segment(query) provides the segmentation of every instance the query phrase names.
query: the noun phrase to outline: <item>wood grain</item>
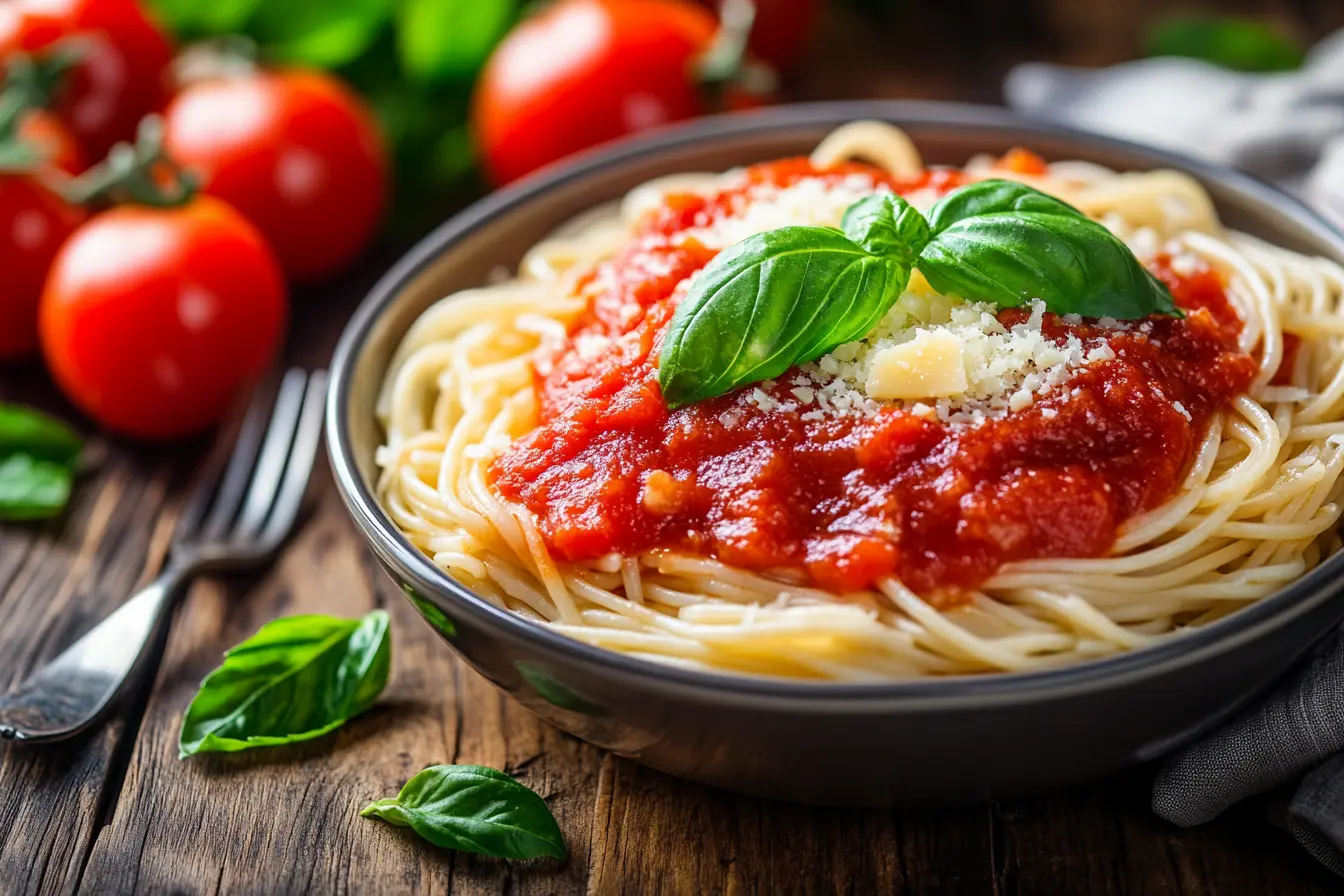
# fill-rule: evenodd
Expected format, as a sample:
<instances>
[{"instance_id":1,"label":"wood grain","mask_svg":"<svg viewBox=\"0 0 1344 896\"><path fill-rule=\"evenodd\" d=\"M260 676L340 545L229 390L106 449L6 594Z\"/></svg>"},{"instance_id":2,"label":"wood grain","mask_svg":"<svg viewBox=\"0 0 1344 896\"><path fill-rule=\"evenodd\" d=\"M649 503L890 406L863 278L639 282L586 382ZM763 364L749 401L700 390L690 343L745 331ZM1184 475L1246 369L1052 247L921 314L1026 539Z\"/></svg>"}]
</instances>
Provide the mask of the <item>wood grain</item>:
<instances>
[{"instance_id":1,"label":"wood grain","mask_svg":"<svg viewBox=\"0 0 1344 896\"><path fill-rule=\"evenodd\" d=\"M0 527L0 687L7 688L61 650L135 588L147 564L155 567L162 557L173 517L172 495L185 464L168 459L150 464L120 446L103 442L90 446L98 466L84 475L64 521L34 528ZM77 884L95 827L106 804L114 799L125 750L138 720L137 700L118 709L109 724L85 741L44 751L0 745L0 893L70 892ZM10 880L23 883L9 890Z\"/></svg>"},{"instance_id":2,"label":"wood grain","mask_svg":"<svg viewBox=\"0 0 1344 896\"><path fill-rule=\"evenodd\" d=\"M1341 884L1250 806L1197 830L1181 831L1152 816L1147 804L1151 770L1139 769L1100 783L1023 800L937 810L860 811L820 810L749 799L675 780L597 750L544 725L455 659L371 562L323 471L313 486L313 511L278 564L256 579L198 582L185 597L149 686L89 738L55 749L0 748L0 894L241 893L615 894L638 893L1306 894L1338 892ZM0 527L0 686L8 687L107 613L160 564L182 489L199 449L149 451L101 441L64 521L37 528ZM176 760L177 726L198 683L227 648L275 617L299 611L356 615L384 605L394 617L394 679L377 708L326 738L290 749ZM1048 53L1070 61L1108 62L1132 52L1137 32L1122 0L1083 5L1064 0L1008 4L979 0L971 4L905 4L904 34L960 34L958 41L900 40L838 14L817 50L821 64L792 88L794 97L902 96L993 101L1002 72L1014 62ZM434 849L404 830L357 817L363 804L393 793L421 767L444 762L480 763L510 770L547 799L569 843L568 860L509 863ZM313 366L325 363L345 317L397 252L386 249L333 288L298 298L288 361ZM1274 0L1237 7L1264 11L1308 35L1340 23L1344 6L1322 0ZM0 373L0 397L37 403L73 418L37 369Z\"/></svg>"}]
</instances>

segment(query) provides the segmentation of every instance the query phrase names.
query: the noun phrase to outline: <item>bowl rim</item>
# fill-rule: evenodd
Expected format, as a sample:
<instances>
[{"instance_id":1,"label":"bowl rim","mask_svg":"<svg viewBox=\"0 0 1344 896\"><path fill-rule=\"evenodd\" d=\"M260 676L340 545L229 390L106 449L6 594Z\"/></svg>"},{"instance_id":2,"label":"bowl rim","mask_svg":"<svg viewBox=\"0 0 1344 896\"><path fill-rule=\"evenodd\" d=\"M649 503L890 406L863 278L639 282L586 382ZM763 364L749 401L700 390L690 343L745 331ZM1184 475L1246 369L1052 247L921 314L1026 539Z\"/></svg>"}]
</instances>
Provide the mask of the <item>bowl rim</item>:
<instances>
[{"instance_id":1,"label":"bowl rim","mask_svg":"<svg viewBox=\"0 0 1344 896\"><path fill-rule=\"evenodd\" d=\"M1113 687L1202 661L1255 640L1325 603L1344 589L1344 549L1281 590L1218 621L1121 654L1040 670L866 682L797 680L675 667L599 648L565 636L486 602L434 564L397 530L358 471L347 415L355 364L384 308L392 304L402 288L441 254L486 221L527 204L540 195L620 163L716 139L866 119L1011 135L1028 143L1033 136L1070 140L1084 159L1090 147L1115 149L1193 174L1286 215L1323 242L1344 262L1344 235L1301 201L1253 176L1167 150L1076 129L991 106L907 100L862 100L800 104L699 119L627 138L552 164L469 205L421 239L377 281L344 328L333 357L324 428L334 480L350 515L376 555L419 590L451 597L454 612L463 613L491 632L540 651L555 652L594 671L655 679L663 689L714 695L721 702L824 703L828 709L861 709L874 702L952 709L1017 702Z\"/></svg>"}]
</instances>

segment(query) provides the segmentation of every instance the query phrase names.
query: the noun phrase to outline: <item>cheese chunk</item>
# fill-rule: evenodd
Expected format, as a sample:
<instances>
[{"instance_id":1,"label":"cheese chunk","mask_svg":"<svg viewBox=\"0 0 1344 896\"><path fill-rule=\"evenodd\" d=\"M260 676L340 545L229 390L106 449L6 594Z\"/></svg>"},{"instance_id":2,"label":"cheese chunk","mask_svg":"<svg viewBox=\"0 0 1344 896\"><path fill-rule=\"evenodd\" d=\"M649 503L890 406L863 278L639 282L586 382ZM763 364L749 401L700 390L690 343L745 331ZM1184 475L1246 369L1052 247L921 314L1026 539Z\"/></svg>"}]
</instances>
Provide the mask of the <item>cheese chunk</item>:
<instances>
[{"instance_id":1,"label":"cheese chunk","mask_svg":"<svg viewBox=\"0 0 1344 896\"><path fill-rule=\"evenodd\" d=\"M875 399L903 399L948 397L964 393L969 387L964 363L962 340L947 330L924 330L920 329L912 340L876 352L871 361L865 386L868 396Z\"/></svg>"}]
</instances>

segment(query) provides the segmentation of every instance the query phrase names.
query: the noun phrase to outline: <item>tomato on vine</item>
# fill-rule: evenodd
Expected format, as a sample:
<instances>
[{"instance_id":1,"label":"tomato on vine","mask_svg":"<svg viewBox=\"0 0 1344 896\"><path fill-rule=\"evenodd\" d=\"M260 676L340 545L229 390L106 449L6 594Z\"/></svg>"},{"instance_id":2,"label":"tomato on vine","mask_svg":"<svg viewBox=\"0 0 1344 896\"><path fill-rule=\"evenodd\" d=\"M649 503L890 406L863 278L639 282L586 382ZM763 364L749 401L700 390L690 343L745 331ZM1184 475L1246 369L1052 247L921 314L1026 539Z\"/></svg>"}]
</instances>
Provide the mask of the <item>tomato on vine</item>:
<instances>
[{"instance_id":1,"label":"tomato on vine","mask_svg":"<svg viewBox=\"0 0 1344 896\"><path fill-rule=\"evenodd\" d=\"M108 195L131 201L95 216L73 233L55 257L41 297L39 320L42 350L53 377L72 402L108 429L137 438L164 439L193 435L218 422L239 390L262 373L279 346L287 317L285 285L278 262L259 231L225 202L198 194L180 171L173 187L165 187L164 160L152 117L137 147L118 146L103 166L88 171L70 190L82 199Z\"/></svg>"},{"instance_id":2,"label":"tomato on vine","mask_svg":"<svg viewBox=\"0 0 1344 896\"><path fill-rule=\"evenodd\" d=\"M46 272L59 247L86 216L81 208L66 201L54 188L62 173L74 173L83 165L79 149L60 121L33 105L41 97L27 60L15 59L14 66L20 69L0 96L0 232L6 236L0 243L0 324L0 362L23 361L38 352L37 310Z\"/></svg>"},{"instance_id":3,"label":"tomato on vine","mask_svg":"<svg viewBox=\"0 0 1344 896\"><path fill-rule=\"evenodd\" d=\"M389 173L382 137L363 101L332 75L315 71L253 71L225 74L186 85L165 110L165 144L169 156L199 178L203 192L227 201L258 227L275 250L287 275L296 282L313 282L328 278L350 263L374 236L386 204Z\"/></svg>"},{"instance_id":4,"label":"tomato on vine","mask_svg":"<svg viewBox=\"0 0 1344 896\"><path fill-rule=\"evenodd\" d=\"M131 138L142 116L160 109L166 97L167 71L172 52L168 40L135 0L6 0L0 4L0 59L19 52L41 55L61 46L78 45L79 58L65 83L55 92L55 110L92 158L99 158L117 141Z\"/></svg>"}]
</instances>

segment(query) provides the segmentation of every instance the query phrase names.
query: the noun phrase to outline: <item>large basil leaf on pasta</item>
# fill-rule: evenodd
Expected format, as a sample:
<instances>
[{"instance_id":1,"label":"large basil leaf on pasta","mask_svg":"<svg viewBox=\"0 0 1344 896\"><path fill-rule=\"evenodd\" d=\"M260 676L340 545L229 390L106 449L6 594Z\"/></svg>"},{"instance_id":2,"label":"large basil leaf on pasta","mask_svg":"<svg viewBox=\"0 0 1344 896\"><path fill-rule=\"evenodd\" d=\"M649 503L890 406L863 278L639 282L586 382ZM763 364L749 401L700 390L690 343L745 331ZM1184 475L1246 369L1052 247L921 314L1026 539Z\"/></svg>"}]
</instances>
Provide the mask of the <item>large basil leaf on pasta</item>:
<instances>
[{"instance_id":1,"label":"large basil leaf on pasta","mask_svg":"<svg viewBox=\"0 0 1344 896\"><path fill-rule=\"evenodd\" d=\"M187 711L180 736L180 756L184 758L201 752L228 752L300 742L322 736L370 707L386 685L390 672L391 648L388 614L379 609L355 621L319 615L294 616L268 623L250 638L226 652L225 662L205 679Z\"/></svg>"},{"instance_id":2,"label":"large basil leaf on pasta","mask_svg":"<svg viewBox=\"0 0 1344 896\"><path fill-rule=\"evenodd\" d=\"M660 357L659 382L668 405L676 407L725 393L739 386L776 377L791 367L865 334L885 313L907 285L911 271L895 258L876 256L835 229L812 227L786 227L753 236L719 253L697 277L687 297L679 303L665 338Z\"/></svg>"},{"instance_id":3,"label":"large basil leaf on pasta","mask_svg":"<svg viewBox=\"0 0 1344 896\"><path fill-rule=\"evenodd\" d=\"M563 859L566 853L563 837L550 810L540 796L502 772L484 766L452 765L428 767L408 781L397 797L375 801L360 812L361 816L379 818L399 827L409 827L426 840L439 847L510 859L528 859L545 856Z\"/></svg>"},{"instance_id":4,"label":"large basil leaf on pasta","mask_svg":"<svg viewBox=\"0 0 1344 896\"><path fill-rule=\"evenodd\" d=\"M947 194L928 211L928 224L931 234L937 235L959 221L978 216L1032 211L1073 216L1086 219L1084 213L1069 204L1020 182L1000 179L988 179L961 187Z\"/></svg>"},{"instance_id":5,"label":"large basil leaf on pasta","mask_svg":"<svg viewBox=\"0 0 1344 896\"><path fill-rule=\"evenodd\" d=\"M929 212L933 238L923 247L916 265L932 287L943 293L1012 308L1039 298L1054 313L1135 320L1155 313L1180 315L1166 286L1144 268L1124 242L1071 206L1022 184L1008 181L986 181L949 194Z\"/></svg>"}]
</instances>

